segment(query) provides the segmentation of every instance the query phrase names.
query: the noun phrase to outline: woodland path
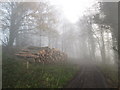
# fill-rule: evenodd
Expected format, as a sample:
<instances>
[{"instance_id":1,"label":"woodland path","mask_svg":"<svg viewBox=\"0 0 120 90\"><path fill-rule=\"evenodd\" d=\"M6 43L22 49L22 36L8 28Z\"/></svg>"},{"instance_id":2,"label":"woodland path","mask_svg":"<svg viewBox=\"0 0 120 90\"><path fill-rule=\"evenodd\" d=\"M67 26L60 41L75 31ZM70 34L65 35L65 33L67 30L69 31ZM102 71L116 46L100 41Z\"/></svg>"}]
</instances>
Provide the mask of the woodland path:
<instances>
[{"instance_id":1,"label":"woodland path","mask_svg":"<svg viewBox=\"0 0 120 90\"><path fill-rule=\"evenodd\" d=\"M67 88L107 88L107 85L104 77L100 71L99 68L97 68L95 64L91 63L86 63L88 64L82 64L82 68L77 74L68 84L66 87Z\"/></svg>"}]
</instances>

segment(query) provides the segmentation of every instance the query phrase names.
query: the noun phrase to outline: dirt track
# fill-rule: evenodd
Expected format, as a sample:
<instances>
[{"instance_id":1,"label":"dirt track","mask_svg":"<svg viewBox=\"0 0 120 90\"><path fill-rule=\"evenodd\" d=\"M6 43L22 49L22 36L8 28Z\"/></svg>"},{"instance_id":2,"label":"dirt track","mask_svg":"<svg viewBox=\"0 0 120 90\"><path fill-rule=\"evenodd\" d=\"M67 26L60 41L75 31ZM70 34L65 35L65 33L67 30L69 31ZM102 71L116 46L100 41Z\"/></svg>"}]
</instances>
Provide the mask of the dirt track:
<instances>
[{"instance_id":1,"label":"dirt track","mask_svg":"<svg viewBox=\"0 0 120 90\"><path fill-rule=\"evenodd\" d=\"M71 83L67 83L69 84L65 87L68 88L107 88L107 83L106 85L105 79L101 72L100 71L96 66L97 65L91 64L93 63L89 63L87 64L83 64L81 72L80 70L77 75L69 82Z\"/></svg>"}]
</instances>

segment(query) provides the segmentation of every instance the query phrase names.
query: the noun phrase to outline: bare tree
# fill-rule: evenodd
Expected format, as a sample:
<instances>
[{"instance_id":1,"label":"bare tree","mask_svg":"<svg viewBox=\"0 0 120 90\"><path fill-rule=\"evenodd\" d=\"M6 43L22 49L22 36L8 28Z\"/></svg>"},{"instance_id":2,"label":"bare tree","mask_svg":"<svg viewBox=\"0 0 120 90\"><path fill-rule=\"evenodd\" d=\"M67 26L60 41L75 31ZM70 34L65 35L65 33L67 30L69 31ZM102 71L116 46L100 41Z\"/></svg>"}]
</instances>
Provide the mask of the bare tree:
<instances>
[{"instance_id":1,"label":"bare tree","mask_svg":"<svg viewBox=\"0 0 120 90\"><path fill-rule=\"evenodd\" d=\"M35 34L39 34L41 38L42 34L41 31L45 31L54 29L56 24L54 23L58 22L55 20L57 20L55 15L55 10L53 10L53 7L48 4L49 3L43 2L42 1L38 3L34 2L8 2L4 3L6 2L0 3L1 10L0 8L1 14L0 12L1 16L0 18L2 26L1 28L4 33L3 34L5 39L6 37L7 41L6 43L3 39L2 41L4 42L3 44L11 48L15 42L15 40L21 40L22 39L18 39L17 36L21 36L19 35L27 33L29 34L30 33ZM6 32L8 32L7 36L6 33ZM15 43L20 42L18 41Z\"/></svg>"}]
</instances>

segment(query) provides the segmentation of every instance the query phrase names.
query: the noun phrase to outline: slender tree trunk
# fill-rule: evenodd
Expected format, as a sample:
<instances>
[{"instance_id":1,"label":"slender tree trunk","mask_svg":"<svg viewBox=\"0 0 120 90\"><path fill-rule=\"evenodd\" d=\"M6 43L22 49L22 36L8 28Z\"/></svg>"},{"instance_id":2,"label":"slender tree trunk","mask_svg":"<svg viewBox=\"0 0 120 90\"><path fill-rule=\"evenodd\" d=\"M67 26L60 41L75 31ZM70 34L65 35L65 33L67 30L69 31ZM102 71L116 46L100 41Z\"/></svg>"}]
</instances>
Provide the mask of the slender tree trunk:
<instances>
[{"instance_id":1,"label":"slender tree trunk","mask_svg":"<svg viewBox=\"0 0 120 90\"><path fill-rule=\"evenodd\" d=\"M63 38L61 44L62 52L64 52L63 40Z\"/></svg>"},{"instance_id":2,"label":"slender tree trunk","mask_svg":"<svg viewBox=\"0 0 120 90\"><path fill-rule=\"evenodd\" d=\"M51 40L49 36L48 39L48 46L51 47Z\"/></svg>"},{"instance_id":3,"label":"slender tree trunk","mask_svg":"<svg viewBox=\"0 0 120 90\"><path fill-rule=\"evenodd\" d=\"M17 28L18 30L18 26L15 25L15 19L13 13L14 9L12 7L11 11L12 10L10 18L11 18L10 22L9 35L8 47L9 49L13 47L13 44L16 37L18 33Z\"/></svg>"},{"instance_id":4,"label":"slender tree trunk","mask_svg":"<svg viewBox=\"0 0 120 90\"><path fill-rule=\"evenodd\" d=\"M40 48L41 46L41 34L40 36Z\"/></svg>"},{"instance_id":5,"label":"slender tree trunk","mask_svg":"<svg viewBox=\"0 0 120 90\"><path fill-rule=\"evenodd\" d=\"M91 59L91 60L95 60L95 43L93 39L93 35L91 34L89 37L89 52Z\"/></svg>"},{"instance_id":6,"label":"slender tree trunk","mask_svg":"<svg viewBox=\"0 0 120 90\"><path fill-rule=\"evenodd\" d=\"M104 40L104 33L101 27L101 44L102 42L101 47L101 53L102 61L105 65L106 61L104 60L106 59L105 48L105 47L104 43L105 45Z\"/></svg>"},{"instance_id":7,"label":"slender tree trunk","mask_svg":"<svg viewBox=\"0 0 120 90\"><path fill-rule=\"evenodd\" d=\"M10 31L9 37L8 46L9 49L13 47L13 45L15 38L15 34L14 33Z\"/></svg>"}]
</instances>

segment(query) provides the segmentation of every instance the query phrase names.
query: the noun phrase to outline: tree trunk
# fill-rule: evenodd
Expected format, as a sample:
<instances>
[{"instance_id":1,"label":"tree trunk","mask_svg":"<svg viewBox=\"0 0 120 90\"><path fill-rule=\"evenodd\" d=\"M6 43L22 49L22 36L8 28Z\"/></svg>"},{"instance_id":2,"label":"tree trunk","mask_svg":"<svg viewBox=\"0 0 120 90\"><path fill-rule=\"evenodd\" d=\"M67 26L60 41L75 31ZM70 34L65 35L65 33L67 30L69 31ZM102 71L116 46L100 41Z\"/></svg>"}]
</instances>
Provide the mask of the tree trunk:
<instances>
[{"instance_id":1,"label":"tree trunk","mask_svg":"<svg viewBox=\"0 0 120 90\"><path fill-rule=\"evenodd\" d=\"M12 32L10 32L8 44L8 47L11 48L13 47L13 45L15 38L15 34L14 36Z\"/></svg>"},{"instance_id":2,"label":"tree trunk","mask_svg":"<svg viewBox=\"0 0 120 90\"><path fill-rule=\"evenodd\" d=\"M101 27L101 44L102 42L101 47L101 53L102 61L105 65L106 62L105 60L106 58L105 50L104 39L104 33Z\"/></svg>"},{"instance_id":3,"label":"tree trunk","mask_svg":"<svg viewBox=\"0 0 120 90\"><path fill-rule=\"evenodd\" d=\"M89 37L89 50L90 56L92 60L95 60L95 43L93 39L93 35L91 34Z\"/></svg>"},{"instance_id":4,"label":"tree trunk","mask_svg":"<svg viewBox=\"0 0 120 90\"><path fill-rule=\"evenodd\" d=\"M48 39L48 47L51 47L51 40L49 36Z\"/></svg>"}]
</instances>

